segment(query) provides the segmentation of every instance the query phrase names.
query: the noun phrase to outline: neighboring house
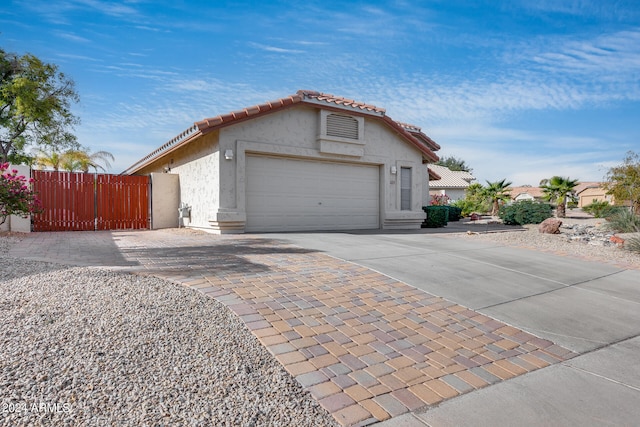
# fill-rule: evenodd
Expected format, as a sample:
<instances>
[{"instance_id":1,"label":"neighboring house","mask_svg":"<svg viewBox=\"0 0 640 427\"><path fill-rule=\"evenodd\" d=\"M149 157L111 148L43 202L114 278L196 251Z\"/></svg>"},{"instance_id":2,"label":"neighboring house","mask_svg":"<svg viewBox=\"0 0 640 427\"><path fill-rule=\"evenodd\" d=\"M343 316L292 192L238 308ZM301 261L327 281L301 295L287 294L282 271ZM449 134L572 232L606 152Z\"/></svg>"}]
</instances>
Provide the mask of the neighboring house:
<instances>
[{"instance_id":1,"label":"neighboring house","mask_svg":"<svg viewBox=\"0 0 640 427\"><path fill-rule=\"evenodd\" d=\"M541 188L537 187L527 186L521 186L519 187L509 187L509 191L510 197L512 201L520 201L524 200L535 201L543 201L544 194Z\"/></svg>"},{"instance_id":2,"label":"neighboring house","mask_svg":"<svg viewBox=\"0 0 640 427\"><path fill-rule=\"evenodd\" d=\"M476 179L471 173L463 171L453 171L446 167L432 164L428 166L430 176L429 181L429 191L431 195L446 195L450 201L454 201L466 198L466 191L472 181ZM440 179L434 179L430 177L434 175Z\"/></svg>"},{"instance_id":3,"label":"neighboring house","mask_svg":"<svg viewBox=\"0 0 640 427\"><path fill-rule=\"evenodd\" d=\"M387 116L384 109L347 99L313 91L300 91L290 96L198 122L128 168L124 174L176 175L179 182L179 196L173 207L181 203L190 206L188 225L218 233L395 228L418 229L426 216L422 208L428 198L427 169L422 164L438 161L435 153L440 147L417 127L397 122Z\"/></svg>"},{"instance_id":4,"label":"neighboring house","mask_svg":"<svg viewBox=\"0 0 640 427\"><path fill-rule=\"evenodd\" d=\"M614 203L612 195L606 194L606 190L601 182L580 182L575 188L575 193L578 199L578 207L582 208L596 201L601 202L605 201L611 204Z\"/></svg>"}]
</instances>

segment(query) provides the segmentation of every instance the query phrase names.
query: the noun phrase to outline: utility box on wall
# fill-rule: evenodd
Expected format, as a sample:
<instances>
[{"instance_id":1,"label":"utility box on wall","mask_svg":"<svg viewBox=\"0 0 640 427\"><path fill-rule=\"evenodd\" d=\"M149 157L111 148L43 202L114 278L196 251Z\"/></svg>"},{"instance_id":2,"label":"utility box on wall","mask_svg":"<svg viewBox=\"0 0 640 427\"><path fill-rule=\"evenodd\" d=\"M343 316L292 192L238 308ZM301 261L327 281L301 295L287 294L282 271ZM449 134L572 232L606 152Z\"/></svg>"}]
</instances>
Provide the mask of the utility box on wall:
<instances>
[{"instance_id":1,"label":"utility box on wall","mask_svg":"<svg viewBox=\"0 0 640 427\"><path fill-rule=\"evenodd\" d=\"M167 173L151 173L151 229L176 228L179 226L178 208L180 207L180 196L179 175Z\"/></svg>"}]
</instances>

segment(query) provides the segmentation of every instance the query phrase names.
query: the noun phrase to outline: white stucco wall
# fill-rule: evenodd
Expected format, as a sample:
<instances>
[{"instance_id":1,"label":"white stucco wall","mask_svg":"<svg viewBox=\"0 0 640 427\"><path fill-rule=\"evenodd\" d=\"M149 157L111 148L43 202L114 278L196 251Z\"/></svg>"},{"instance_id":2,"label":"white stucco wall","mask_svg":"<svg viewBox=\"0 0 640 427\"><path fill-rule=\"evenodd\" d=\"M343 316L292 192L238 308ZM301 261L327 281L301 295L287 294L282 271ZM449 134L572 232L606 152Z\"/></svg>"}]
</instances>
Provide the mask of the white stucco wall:
<instances>
[{"instance_id":1,"label":"white stucco wall","mask_svg":"<svg viewBox=\"0 0 640 427\"><path fill-rule=\"evenodd\" d=\"M179 175L171 173L152 173L151 176L151 229L174 228L179 226L178 209L180 202L180 188Z\"/></svg>"},{"instance_id":2,"label":"white stucco wall","mask_svg":"<svg viewBox=\"0 0 640 427\"><path fill-rule=\"evenodd\" d=\"M191 207L191 217L188 222L190 227L205 228L210 228L209 220L211 213L217 210L219 195L218 183L219 179L219 157L217 140L218 132L212 132L159 159L137 173L142 174L163 173L165 169L170 169L170 173L179 176L179 203L185 203ZM167 215L177 215L177 207L170 206Z\"/></svg>"}]
</instances>

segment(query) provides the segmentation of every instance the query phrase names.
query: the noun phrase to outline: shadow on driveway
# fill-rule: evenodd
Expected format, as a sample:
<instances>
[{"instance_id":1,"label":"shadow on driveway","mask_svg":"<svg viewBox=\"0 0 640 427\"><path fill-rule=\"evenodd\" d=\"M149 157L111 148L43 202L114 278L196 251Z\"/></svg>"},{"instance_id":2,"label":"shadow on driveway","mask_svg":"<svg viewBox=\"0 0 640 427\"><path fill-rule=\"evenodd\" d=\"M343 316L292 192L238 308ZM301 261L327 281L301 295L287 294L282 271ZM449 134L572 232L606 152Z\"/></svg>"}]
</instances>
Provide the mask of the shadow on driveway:
<instances>
[{"instance_id":1,"label":"shadow on driveway","mask_svg":"<svg viewBox=\"0 0 640 427\"><path fill-rule=\"evenodd\" d=\"M174 272L194 276L205 276L209 275L222 276L233 274L258 274L268 272L271 268L256 260L267 257L277 260L286 258L287 255L312 253L318 251L287 245L280 240L265 238L254 239L234 238L224 238L219 240L214 236L206 236L210 239L204 245L201 239L194 239L193 246L183 241L178 242L174 245L155 246L150 242L149 246L130 248L124 246L119 249L125 259L132 261L149 274Z\"/></svg>"},{"instance_id":2,"label":"shadow on driveway","mask_svg":"<svg viewBox=\"0 0 640 427\"><path fill-rule=\"evenodd\" d=\"M173 272L189 275L223 275L237 273L262 273L270 270L268 266L254 260L259 256L282 257L288 254L303 254L317 251L294 246L281 240L266 238L248 238L241 236L224 236L176 230L155 230L157 231L53 232L31 233L25 236L11 248L8 255L13 258L46 262L63 265L117 268L122 271L143 271L148 274Z\"/></svg>"}]
</instances>

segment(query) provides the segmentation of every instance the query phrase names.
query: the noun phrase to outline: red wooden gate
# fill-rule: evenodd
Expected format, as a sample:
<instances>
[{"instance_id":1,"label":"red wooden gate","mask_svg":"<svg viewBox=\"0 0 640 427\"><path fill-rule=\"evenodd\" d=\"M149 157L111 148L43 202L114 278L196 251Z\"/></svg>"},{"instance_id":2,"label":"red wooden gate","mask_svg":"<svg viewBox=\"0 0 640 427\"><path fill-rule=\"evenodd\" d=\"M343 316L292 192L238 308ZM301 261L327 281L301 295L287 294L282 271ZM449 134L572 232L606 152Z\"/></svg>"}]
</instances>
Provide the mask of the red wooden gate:
<instances>
[{"instance_id":1,"label":"red wooden gate","mask_svg":"<svg viewBox=\"0 0 640 427\"><path fill-rule=\"evenodd\" d=\"M134 229L149 229L149 176L124 176L100 174L44 171L34 170L33 175L34 181L33 186L42 202L44 209L43 213L33 215L33 231L72 231Z\"/></svg>"}]
</instances>

